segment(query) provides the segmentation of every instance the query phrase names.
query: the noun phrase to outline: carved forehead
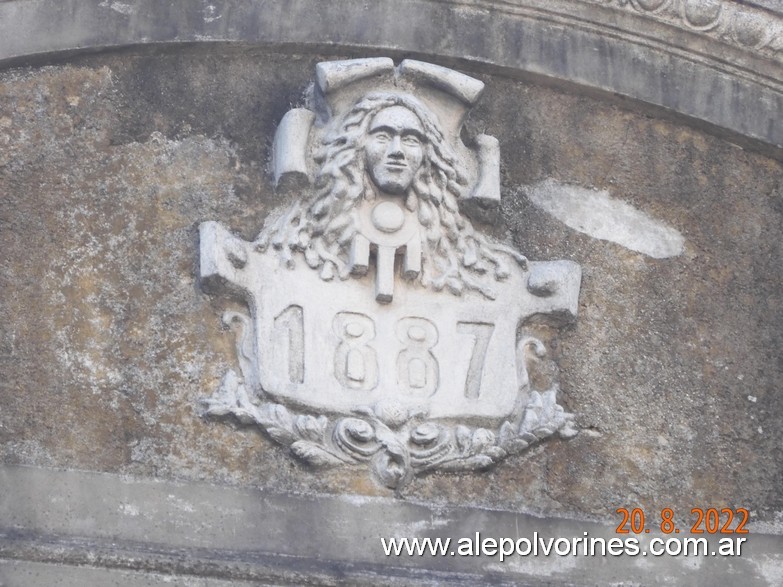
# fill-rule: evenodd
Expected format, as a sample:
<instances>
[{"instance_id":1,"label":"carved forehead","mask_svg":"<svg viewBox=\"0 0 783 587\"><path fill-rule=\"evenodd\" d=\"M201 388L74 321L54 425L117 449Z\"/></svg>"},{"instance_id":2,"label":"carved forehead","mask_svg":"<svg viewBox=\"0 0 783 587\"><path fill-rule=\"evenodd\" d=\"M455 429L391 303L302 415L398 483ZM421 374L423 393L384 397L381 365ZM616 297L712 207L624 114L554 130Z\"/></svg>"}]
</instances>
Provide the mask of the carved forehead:
<instances>
[{"instance_id":1,"label":"carved forehead","mask_svg":"<svg viewBox=\"0 0 783 587\"><path fill-rule=\"evenodd\" d=\"M424 137L424 131L423 126L417 115L407 108L398 105L385 108L376 114L371 121L369 127L369 132L371 133L383 128L391 129L400 134L411 133Z\"/></svg>"}]
</instances>

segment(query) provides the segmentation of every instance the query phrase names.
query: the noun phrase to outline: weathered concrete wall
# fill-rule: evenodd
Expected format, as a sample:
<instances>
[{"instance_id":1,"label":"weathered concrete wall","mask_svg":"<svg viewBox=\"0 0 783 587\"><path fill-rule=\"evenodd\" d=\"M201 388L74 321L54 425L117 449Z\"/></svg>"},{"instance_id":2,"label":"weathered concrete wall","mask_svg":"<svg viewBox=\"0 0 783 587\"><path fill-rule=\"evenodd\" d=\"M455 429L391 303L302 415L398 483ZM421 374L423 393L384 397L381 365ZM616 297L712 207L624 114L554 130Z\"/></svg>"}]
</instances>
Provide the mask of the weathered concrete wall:
<instances>
[{"instance_id":1,"label":"weathered concrete wall","mask_svg":"<svg viewBox=\"0 0 783 587\"><path fill-rule=\"evenodd\" d=\"M0 513L7 526L0 535L0 581L9 586L94 585L140 586L170 584L198 587L231 584L310 585L482 585L568 587L587 585L685 585L699 587L742 584L751 587L764 587L779 582L780 537L751 535L741 556L728 558L661 557L511 556L500 562L497 557L383 556L379 537L421 536L446 538L503 537L584 537L617 538L614 525L448 505L415 504L405 500L348 496L297 496L254 489L120 477L104 474L55 471L47 469L4 467L0 480L12 493L0 501ZM641 544L647 549L650 537L641 536ZM25 531L8 530L15 525Z\"/></svg>"},{"instance_id":2,"label":"weathered concrete wall","mask_svg":"<svg viewBox=\"0 0 783 587\"><path fill-rule=\"evenodd\" d=\"M233 357L231 332L221 331L218 308L196 286L197 224L218 217L251 238L278 201L264 172L274 128L284 109L298 100L317 58L180 51L162 55L89 58L73 65L3 73L3 191L4 302L3 307L4 374L3 447L6 462L255 484L279 490L384 493L358 475L312 475L252 430L233 431L200 419L198 399L211 393ZM608 515L631 500L652 509L722 503L741 504L770 514L781 507L781 496L772 490L781 479L778 371L780 283L780 163L685 127L640 116L596 101L504 79L486 77L488 92L470 124L501 138L504 172L503 221L487 229L535 259L571 258L585 267L579 320L558 349L565 403L588 431L570 442L557 442L481 476L431 476L408 490L412 496L561 513ZM526 190L548 177L570 184L600 188L680 231L686 240L682 256L657 260L570 229L528 202Z\"/></svg>"},{"instance_id":3,"label":"weathered concrete wall","mask_svg":"<svg viewBox=\"0 0 783 587\"><path fill-rule=\"evenodd\" d=\"M604 82L556 66L563 54L543 52L532 62L515 62L509 44L489 43L484 56L457 55L469 40L434 45L437 36L410 32L393 49L393 56L411 53L460 68L487 83L486 93L468 121L467 135L485 132L501 140L503 212L477 225L535 260L574 259L584 268L579 319L553 350L560 369L561 400L583 430L575 439L549 441L482 474L435 474L414 480L401 497L435 507L475 506L617 523L616 507L641 507L652 514L670 506L685 521L692 507L747 507L758 531L779 532L783 510L783 407L781 234L783 221L779 55L772 41L749 52L735 42L735 70L693 66L701 94L683 93L676 84L660 95L648 90L665 62L684 84L689 70L673 56L613 49L605 59L649 57L650 75L621 92L631 66L622 68ZM198 223L216 218L252 239L271 210L285 203L273 191L268 171L271 139L283 113L304 101L303 91L318 60L367 55L368 48L325 38L289 47L279 44L166 44L196 40L180 32L158 46L55 58L46 66L20 61L25 53L57 51L45 36L1 36L0 124L0 463L75 469L184 482L204 482L290 494L392 497L361 470L313 472L255 430L202 419L199 399L210 395L234 360L233 335L219 326L223 304L204 295L197 283ZM568 227L541 207L545 179L561 186L557 197L586 197L580 189L604 191L610 219L624 201L658 226L668 226L683 237L682 254L658 259L597 237L596 227ZM698 39L710 47L729 42L719 37L679 35L662 16L653 22L686 57ZM39 6L23 23L38 23L46 2L1 2L0 13L11 19L26 6ZM491 7L453 9L458 22L495 23ZM545 36L539 22L516 16L513 22ZM381 54L393 31L373 27ZM642 16L618 10L623 25ZM619 102L605 94L615 90L632 99ZM760 585L774 575L755 569ZM512 26L505 12L497 26ZM6 556L22 556L10 546Z\"/></svg>"}]
</instances>

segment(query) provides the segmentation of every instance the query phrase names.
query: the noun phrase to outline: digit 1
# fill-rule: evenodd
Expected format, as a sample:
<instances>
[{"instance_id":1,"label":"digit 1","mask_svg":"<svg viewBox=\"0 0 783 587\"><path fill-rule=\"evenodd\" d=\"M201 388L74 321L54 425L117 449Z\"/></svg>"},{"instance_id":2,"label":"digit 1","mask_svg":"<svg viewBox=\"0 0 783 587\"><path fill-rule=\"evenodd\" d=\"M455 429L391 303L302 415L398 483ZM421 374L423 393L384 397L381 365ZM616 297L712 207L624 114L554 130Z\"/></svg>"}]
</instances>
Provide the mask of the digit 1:
<instances>
[{"instance_id":1,"label":"digit 1","mask_svg":"<svg viewBox=\"0 0 783 587\"><path fill-rule=\"evenodd\" d=\"M304 335L303 310L301 306L295 305L291 305L281 312L274 320L274 326L276 330L285 330L288 344L287 348L288 360L288 372L289 380L294 383L304 383Z\"/></svg>"},{"instance_id":2,"label":"digit 1","mask_svg":"<svg viewBox=\"0 0 783 587\"><path fill-rule=\"evenodd\" d=\"M462 334L470 335L473 339L474 343L466 378L465 385L465 397L471 399L479 399L483 371L488 345L494 329L494 325L485 323L458 322L457 327L457 331Z\"/></svg>"}]
</instances>

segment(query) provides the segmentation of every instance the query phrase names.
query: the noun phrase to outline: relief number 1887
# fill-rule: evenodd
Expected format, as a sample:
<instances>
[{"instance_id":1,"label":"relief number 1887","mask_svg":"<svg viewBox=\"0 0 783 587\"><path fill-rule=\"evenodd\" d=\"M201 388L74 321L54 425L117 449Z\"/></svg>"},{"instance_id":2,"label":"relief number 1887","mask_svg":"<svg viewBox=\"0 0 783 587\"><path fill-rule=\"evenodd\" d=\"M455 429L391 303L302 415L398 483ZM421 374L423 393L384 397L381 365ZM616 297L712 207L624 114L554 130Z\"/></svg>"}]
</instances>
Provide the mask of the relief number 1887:
<instances>
[{"instance_id":1,"label":"relief number 1887","mask_svg":"<svg viewBox=\"0 0 783 587\"><path fill-rule=\"evenodd\" d=\"M344 311L336 314L331 326L339 341L334 351L334 376L343 387L350 389L368 391L378 386L379 372L377 351L372 344L376 337L376 325L372 318L364 314ZM401 346L395 362L397 388L404 393L426 397L434 394L438 387L440 374L438 361L432 351L438 342L439 334L436 325L425 317L407 316L399 319L395 325L395 335ZM304 379L305 354L304 335L304 313L301 306L291 304L274 319L275 330L286 339L288 350L288 377L292 383L302 383ZM465 397L474 399L478 398L485 359L494 326L486 323L458 322L457 331L473 338L474 342L465 383Z\"/></svg>"}]
</instances>

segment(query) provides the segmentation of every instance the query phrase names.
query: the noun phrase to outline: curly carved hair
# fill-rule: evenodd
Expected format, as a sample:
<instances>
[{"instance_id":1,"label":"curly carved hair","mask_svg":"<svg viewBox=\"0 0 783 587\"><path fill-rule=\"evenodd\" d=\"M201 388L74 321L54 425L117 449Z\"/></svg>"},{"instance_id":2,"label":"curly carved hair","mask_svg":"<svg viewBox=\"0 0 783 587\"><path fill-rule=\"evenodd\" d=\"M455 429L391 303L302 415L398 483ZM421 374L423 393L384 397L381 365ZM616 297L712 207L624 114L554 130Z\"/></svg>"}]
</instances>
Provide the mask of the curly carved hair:
<instances>
[{"instance_id":1,"label":"curly carved hair","mask_svg":"<svg viewBox=\"0 0 783 587\"><path fill-rule=\"evenodd\" d=\"M421 102L409 95L393 93L370 93L360 100L327 131L315 159L320 166L313 195L295 203L269 226L264 228L256 239L257 250L264 250L271 244L286 264L293 267L295 254L301 253L309 267L319 271L322 279L349 279L351 272L348 256L352 239L357 231L355 209L362 200L376 198L376 189L365 168L364 142L370 122L377 113L392 106L402 106L414 113L421 122L426 138L423 162L405 197L405 207L416 214L423 228L422 249L422 270L418 279L423 286L439 291L445 288L458 296L466 289L478 291L490 299L497 297L492 286L495 281L504 279L509 276L508 257L525 266L526 259L514 250L491 240L475 231L470 221L460 213L458 202L464 195L467 181L459 171L458 161L433 116Z\"/></svg>"}]
</instances>

